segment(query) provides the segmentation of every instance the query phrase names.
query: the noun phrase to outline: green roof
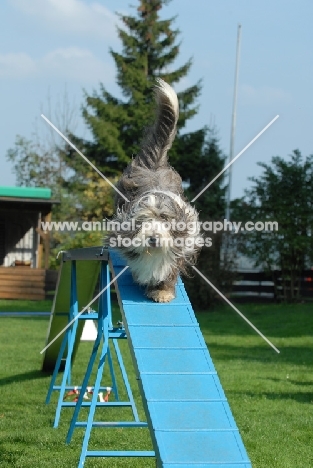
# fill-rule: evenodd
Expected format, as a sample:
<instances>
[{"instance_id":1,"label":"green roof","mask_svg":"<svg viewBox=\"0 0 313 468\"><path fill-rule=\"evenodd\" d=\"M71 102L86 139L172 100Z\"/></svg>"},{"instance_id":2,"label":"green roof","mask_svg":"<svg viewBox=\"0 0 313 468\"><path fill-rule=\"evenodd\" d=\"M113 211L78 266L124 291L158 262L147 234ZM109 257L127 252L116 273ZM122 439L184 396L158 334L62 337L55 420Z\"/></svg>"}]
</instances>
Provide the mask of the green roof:
<instances>
[{"instance_id":1,"label":"green roof","mask_svg":"<svg viewBox=\"0 0 313 468\"><path fill-rule=\"evenodd\" d=\"M25 198L32 198L37 199L35 198L46 199L51 199L51 189L47 188L22 187L12 187L0 186L0 197L4 197Z\"/></svg>"}]
</instances>

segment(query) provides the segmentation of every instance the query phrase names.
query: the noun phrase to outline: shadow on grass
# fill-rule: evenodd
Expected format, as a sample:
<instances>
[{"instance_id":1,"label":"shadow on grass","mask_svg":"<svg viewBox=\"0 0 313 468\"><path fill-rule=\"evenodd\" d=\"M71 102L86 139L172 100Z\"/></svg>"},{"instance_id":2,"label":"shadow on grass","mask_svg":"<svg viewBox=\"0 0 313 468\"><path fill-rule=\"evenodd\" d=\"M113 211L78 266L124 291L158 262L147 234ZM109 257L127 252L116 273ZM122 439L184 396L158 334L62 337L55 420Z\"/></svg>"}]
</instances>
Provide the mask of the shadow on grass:
<instances>
[{"instance_id":1,"label":"shadow on grass","mask_svg":"<svg viewBox=\"0 0 313 468\"><path fill-rule=\"evenodd\" d=\"M311 386L313 390L313 380L309 381L305 381L295 380L291 378L287 377L288 382L294 385L301 386ZM275 382L286 382L286 378L282 379L283 378L275 378L268 377L264 378L261 378L261 380L269 380Z\"/></svg>"},{"instance_id":2,"label":"shadow on grass","mask_svg":"<svg viewBox=\"0 0 313 468\"><path fill-rule=\"evenodd\" d=\"M267 362L303 365L312 366L313 364L313 357L312 348L303 346L288 346L278 347L280 354L278 354L269 347L269 348L257 346L234 346L236 345L210 343L206 341L209 350L215 359L226 361L243 360L243 361L258 362L262 363Z\"/></svg>"},{"instance_id":3,"label":"shadow on grass","mask_svg":"<svg viewBox=\"0 0 313 468\"><path fill-rule=\"evenodd\" d=\"M51 374L43 372L40 370L32 370L34 371L29 371L24 373L18 374L13 375L6 377L0 379L0 387L2 386L9 385L13 383L20 383L26 381L33 380L37 380L44 379Z\"/></svg>"},{"instance_id":4,"label":"shadow on grass","mask_svg":"<svg viewBox=\"0 0 313 468\"><path fill-rule=\"evenodd\" d=\"M269 400L290 400L295 401L299 403L313 403L313 392L283 392L279 391L275 392L256 392L258 393L250 392L244 392L230 391L228 395L236 395L249 396L253 398L257 397L258 398L265 398Z\"/></svg>"}]
</instances>

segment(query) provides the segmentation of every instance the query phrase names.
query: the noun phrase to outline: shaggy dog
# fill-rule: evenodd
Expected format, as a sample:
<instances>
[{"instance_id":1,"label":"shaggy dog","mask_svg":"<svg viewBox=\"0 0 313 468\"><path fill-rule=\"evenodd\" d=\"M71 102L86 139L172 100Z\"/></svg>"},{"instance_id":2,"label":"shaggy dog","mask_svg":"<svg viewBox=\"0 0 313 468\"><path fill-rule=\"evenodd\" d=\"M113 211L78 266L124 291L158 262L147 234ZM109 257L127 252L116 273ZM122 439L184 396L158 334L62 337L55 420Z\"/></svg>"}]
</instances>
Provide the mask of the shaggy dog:
<instances>
[{"instance_id":1,"label":"shaggy dog","mask_svg":"<svg viewBox=\"0 0 313 468\"><path fill-rule=\"evenodd\" d=\"M176 134L176 128L179 111L179 106L177 96L172 87L159 78L154 90L157 105L155 123L147 130L137 156L129 163L117 185L118 192L115 199L116 213L114 220L115 224L115 231L108 236L109 244L118 248L121 254L127 261L135 281L141 285L146 286L146 295L157 302L170 302L175 296L175 284L180 273L186 274L186 268L195 262L202 240L199 234L198 215L194 208L184 199L181 176L168 164L167 152L171 147Z\"/></svg>"}]
</instances>

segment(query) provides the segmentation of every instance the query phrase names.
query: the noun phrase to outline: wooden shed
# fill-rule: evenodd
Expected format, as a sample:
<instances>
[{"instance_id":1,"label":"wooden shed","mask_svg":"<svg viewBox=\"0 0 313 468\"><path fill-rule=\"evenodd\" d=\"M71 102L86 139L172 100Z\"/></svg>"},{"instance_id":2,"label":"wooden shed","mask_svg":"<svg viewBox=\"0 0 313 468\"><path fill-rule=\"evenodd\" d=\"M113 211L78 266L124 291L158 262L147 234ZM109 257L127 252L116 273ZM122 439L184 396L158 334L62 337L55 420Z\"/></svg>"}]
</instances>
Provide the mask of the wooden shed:
<instances>
[{"instance_id":1,"label":"wooden shed","mask_svg":"<svg viewBox=\"0 0 313 468\"><path fill-rule=\"evenodd\" d=\"M0 298L11 299L32 299L36 300L45 298L45 292L49 278L48 268L49 248L50 241L48 233L43 233L41 229L41 221L50 221L52 205L58 202L51 199L51 190L47 188L19 187L0 187Z\"/></svg>"}]
</instances>

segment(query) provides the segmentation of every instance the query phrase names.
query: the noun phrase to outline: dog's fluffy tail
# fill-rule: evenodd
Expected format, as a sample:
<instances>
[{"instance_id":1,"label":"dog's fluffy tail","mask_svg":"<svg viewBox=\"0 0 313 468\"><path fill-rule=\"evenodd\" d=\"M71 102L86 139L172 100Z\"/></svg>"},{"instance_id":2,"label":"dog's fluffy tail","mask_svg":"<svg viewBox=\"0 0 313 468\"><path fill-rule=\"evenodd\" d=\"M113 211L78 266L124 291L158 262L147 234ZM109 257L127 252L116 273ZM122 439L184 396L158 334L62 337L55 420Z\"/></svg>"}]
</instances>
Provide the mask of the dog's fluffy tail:
<instances>
[{"instance_id":1,"label":"dog's fluffy tail","mask_svg":"<svg viewBox=\"0 0 313 468\"><path fill-rule=\"evenodd\" d=\"M176 127L179 114L179 106L177 96L172 87L160 78L157 79L157 84L154 89L155 97L157 105L156 115L156 119L153 125L148 129L144 138L137 156L139 164L147 167L151 169L163 166L167 164L167 152L171 147L176 135Z\"/></svg>"}]
</instances>

